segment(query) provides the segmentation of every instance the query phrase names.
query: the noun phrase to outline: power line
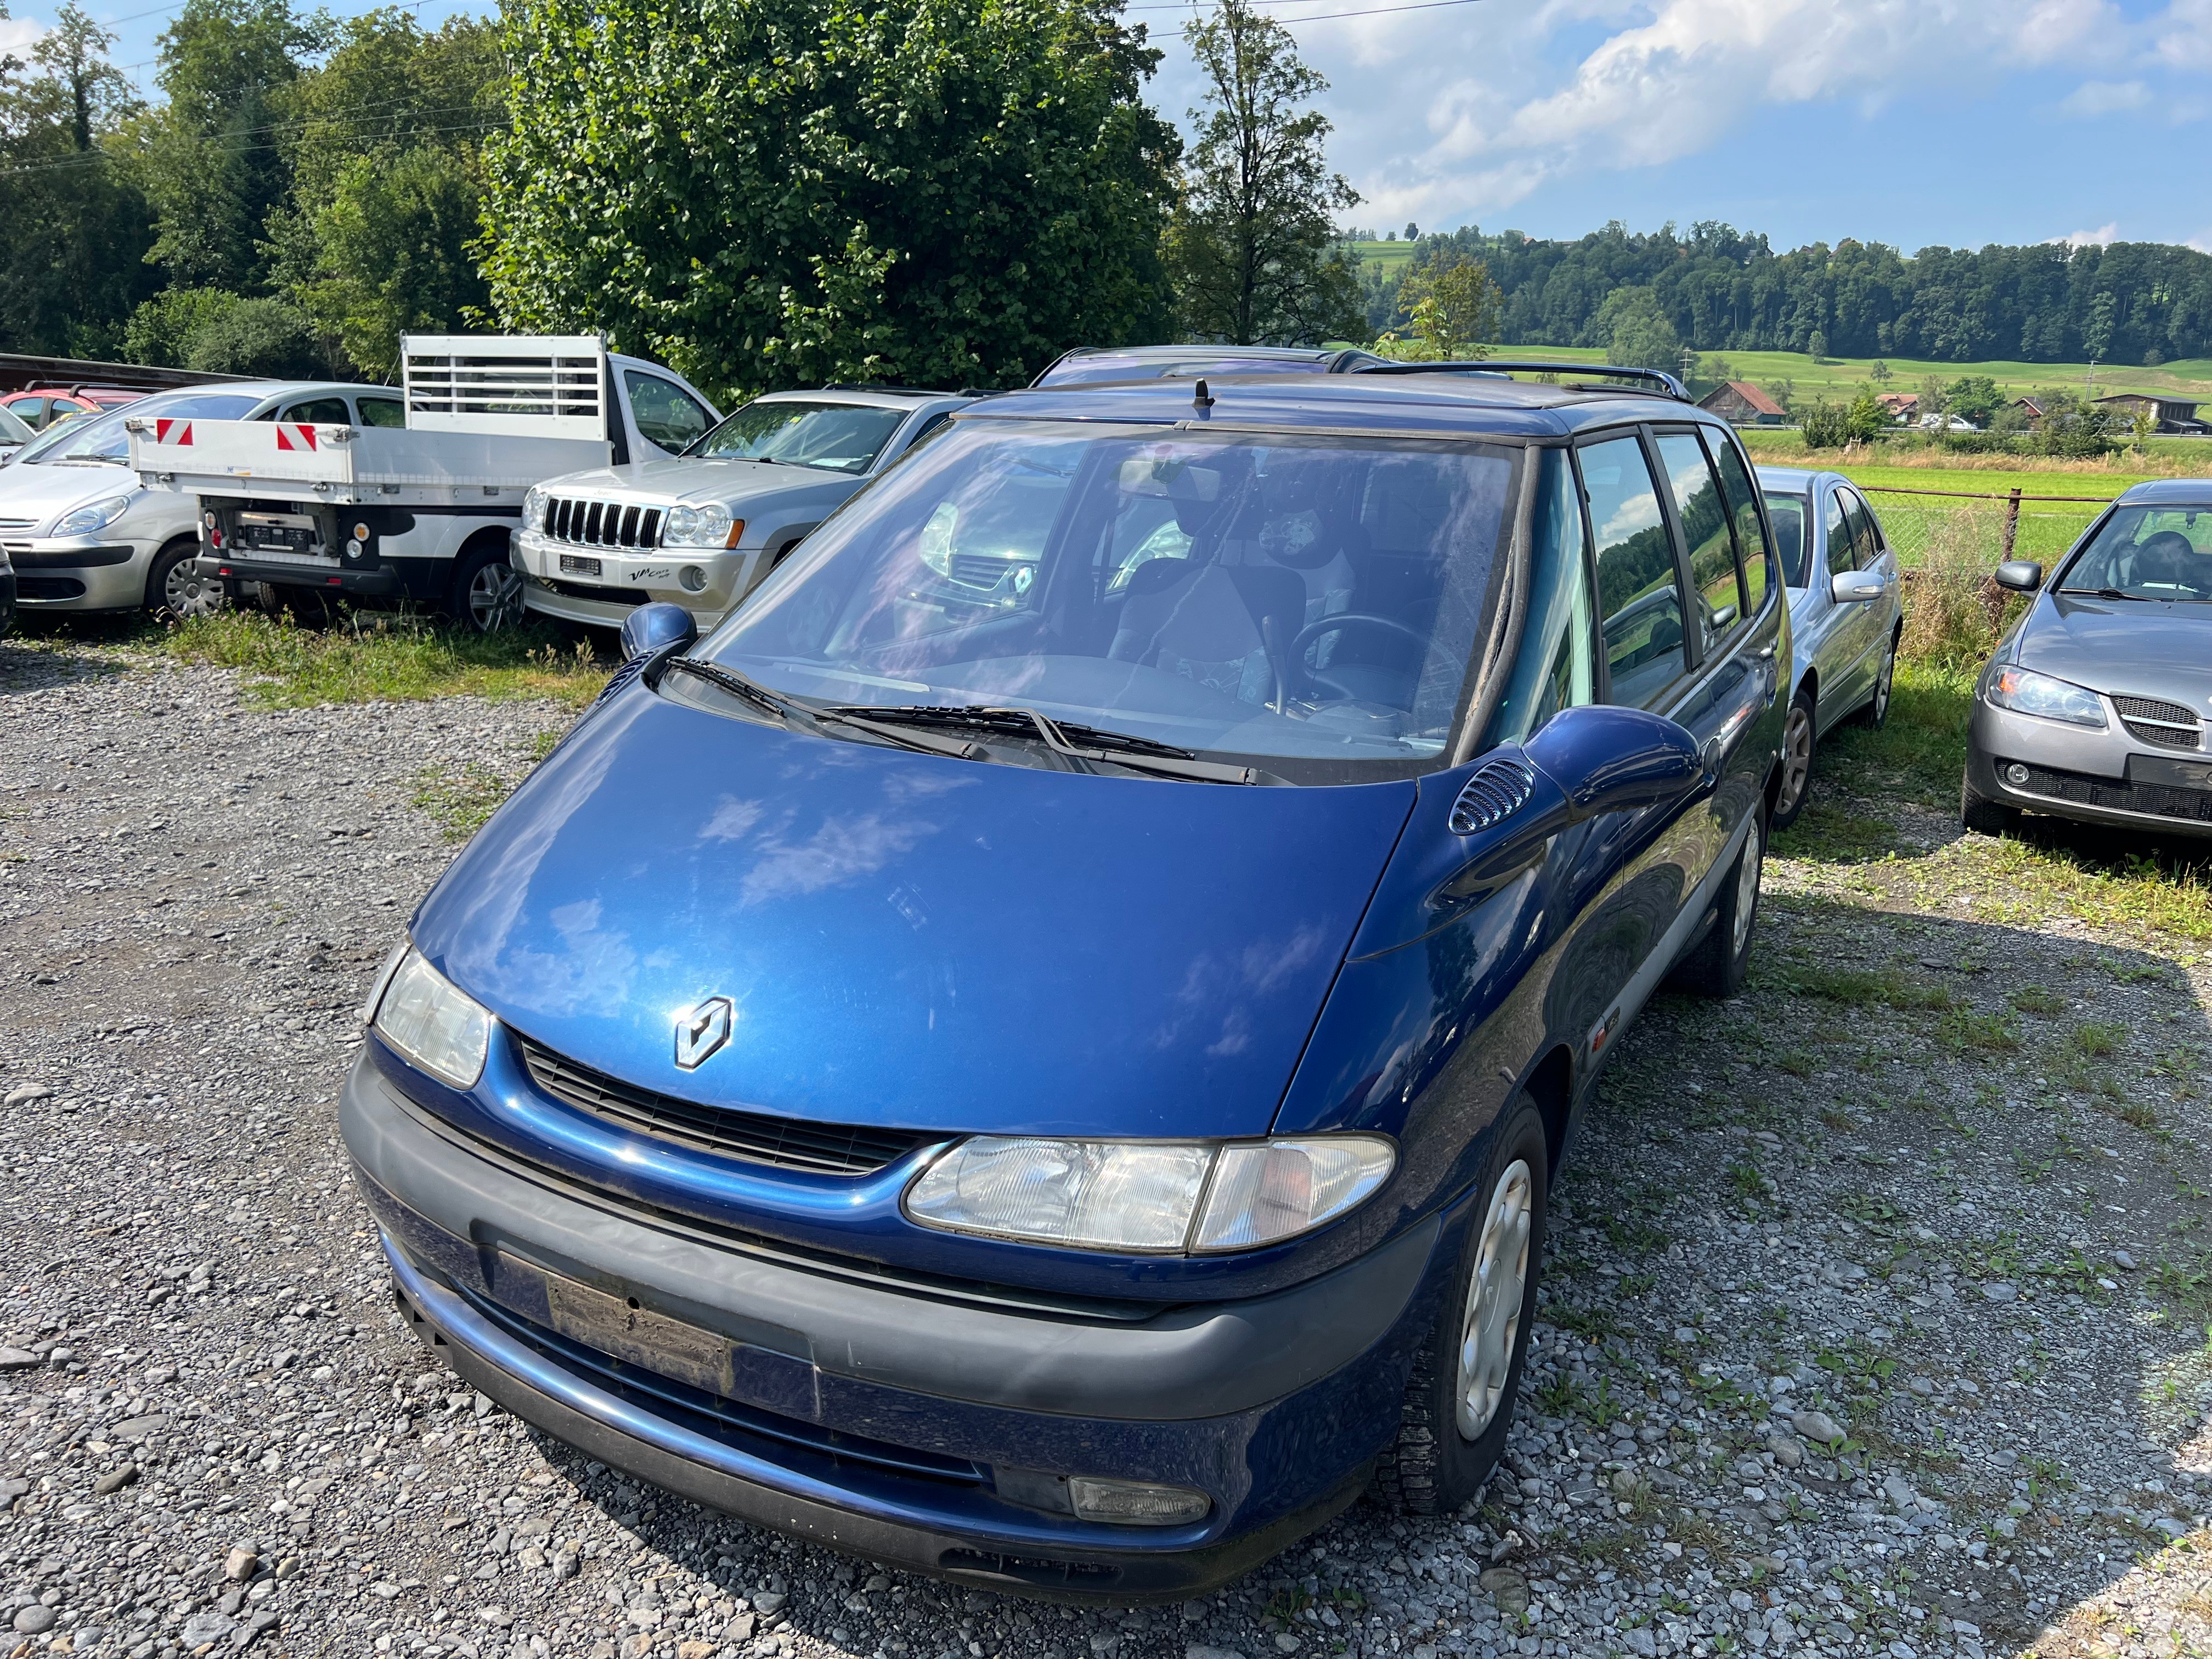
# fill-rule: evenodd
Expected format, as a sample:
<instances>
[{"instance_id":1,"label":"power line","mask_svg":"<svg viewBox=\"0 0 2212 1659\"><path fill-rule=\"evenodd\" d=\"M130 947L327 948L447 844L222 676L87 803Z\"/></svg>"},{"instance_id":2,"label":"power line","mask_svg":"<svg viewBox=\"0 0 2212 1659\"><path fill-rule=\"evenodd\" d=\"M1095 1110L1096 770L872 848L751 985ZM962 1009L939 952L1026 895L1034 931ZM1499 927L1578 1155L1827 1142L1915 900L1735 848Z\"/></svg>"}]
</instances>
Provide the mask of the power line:
<instances>
[{"instance_id":1,"label":"power line","mask_svg":"<svg viewBox=\"0 0 2212 1659\"><path fill-rule=\"evenodd\" d=\"M112 158L98 150L65 160L0 170L0 179L40 173L83 170L107 164ZM494 119L406 129L408 137L459 132L487 132L499 130L507 125L504 116ZM241 145L229 145L212 143L201 145L197 152L203 155L239 155L279 149L280 144L267 142Z\"/></svg>"}]
</instances>

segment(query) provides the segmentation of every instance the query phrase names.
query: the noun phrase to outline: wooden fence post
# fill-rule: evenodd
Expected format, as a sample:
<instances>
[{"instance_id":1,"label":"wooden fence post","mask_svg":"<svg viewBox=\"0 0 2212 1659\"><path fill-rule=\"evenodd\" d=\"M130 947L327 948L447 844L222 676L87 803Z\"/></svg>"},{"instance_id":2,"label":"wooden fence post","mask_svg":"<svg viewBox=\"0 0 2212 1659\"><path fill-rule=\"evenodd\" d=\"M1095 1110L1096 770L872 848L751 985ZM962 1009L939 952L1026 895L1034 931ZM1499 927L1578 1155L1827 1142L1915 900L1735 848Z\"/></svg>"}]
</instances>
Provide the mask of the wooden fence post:
<instances>
[{"instance_id":1,"label":"wooden fence post","mask_svg":"<svg viewBox=\"0 0 2212 1659\"><path fill-rule=\"evenodd\" d=\"M1987 614L1992 635L2001 628L2008 599L2008 591L1998 585L1992 574L1983 581L1978 596ZM2022 491L2015 486L2009 492L2002 537L2001 562L2012 560L2015 548Z\"/></svg>"},{"instance_id":2,"label":"wooden fence post","mask_svg":"<svg viewBox=\"0 0 2212 1659\"><path fill-rule=\"evenodd\" d=\"M2021 489L2015 486L2010 490L2007 503L2006 518L2002 536L2002 560L2010 561L2014 556L2021 501Z\"/></svg>"}]
</instances>

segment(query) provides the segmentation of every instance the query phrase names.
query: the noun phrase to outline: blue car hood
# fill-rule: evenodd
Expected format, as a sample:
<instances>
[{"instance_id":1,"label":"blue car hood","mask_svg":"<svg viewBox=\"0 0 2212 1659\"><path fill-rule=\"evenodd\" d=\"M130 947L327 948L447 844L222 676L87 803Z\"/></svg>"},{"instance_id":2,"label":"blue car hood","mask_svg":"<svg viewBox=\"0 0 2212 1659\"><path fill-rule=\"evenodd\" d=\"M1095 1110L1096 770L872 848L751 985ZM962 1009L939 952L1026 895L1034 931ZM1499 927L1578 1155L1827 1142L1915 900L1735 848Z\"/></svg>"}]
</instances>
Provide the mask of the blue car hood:
<instances>
[{"instance_id":1,"label":"blue car hood","mask_svg":"<svg viewBox=\"0 0 2212 1659\"><path fill-rule=\"evenodd\" d=\"M1415 796L1413 782L1290 789L1100 776L939 757L800 733L678 706L633 684L594 714L481 831L422 905L411 936L432 963L519 1033L598 1070L683 1099L825 1121L966 1132L1219 1136L1264 1134ZM736 1006L728 1042L690 1072L674 1065L677 1014L716 995Z\"/></svg>"}]
</instances>

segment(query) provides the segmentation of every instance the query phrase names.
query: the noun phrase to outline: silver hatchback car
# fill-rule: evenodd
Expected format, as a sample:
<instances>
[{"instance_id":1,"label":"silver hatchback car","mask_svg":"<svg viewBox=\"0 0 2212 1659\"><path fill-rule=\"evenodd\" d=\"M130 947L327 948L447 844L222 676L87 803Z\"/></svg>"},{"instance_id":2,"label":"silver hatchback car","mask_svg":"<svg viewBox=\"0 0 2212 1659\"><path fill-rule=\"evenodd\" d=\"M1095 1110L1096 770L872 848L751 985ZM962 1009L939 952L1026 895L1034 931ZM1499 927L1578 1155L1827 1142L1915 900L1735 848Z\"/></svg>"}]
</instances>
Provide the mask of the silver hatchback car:
<instances>
[{"instance_id":1,"label":"silver hatchback car","mask_svg":"<svg viewBox=\"0 0 2212 1659\"><path fill-rule=\"evenodd\" d=\"M2039 564L2021 560L1998 566L1996 580L2035 599L1981 673L1970 720L1960 815L1967 830L1998 835L2015 827L2021 810L2145 831L2212 836L2212 479L2166 479L2133 486L2093 524L2045 584Z\"/></svg>"},{"instance_id":2,"label":"silver hatchback car","mask_svg":"<svg viewBox=\"0 0 2212 1659\"><path fill-rule=\"evenodd\" d=\"M1778 831L1796 820L1809 798L1814 754L1820 739L1843 720L1856 716L1878 727L1888 714L1902 619L1901 575L1879 520L1857 489L1837 472L1759 466L1756 474L1769 508L1789 595L1794 653L1791 700L1784 741L1782 770L1771 823Z\"/></svg>"}]
</instances>

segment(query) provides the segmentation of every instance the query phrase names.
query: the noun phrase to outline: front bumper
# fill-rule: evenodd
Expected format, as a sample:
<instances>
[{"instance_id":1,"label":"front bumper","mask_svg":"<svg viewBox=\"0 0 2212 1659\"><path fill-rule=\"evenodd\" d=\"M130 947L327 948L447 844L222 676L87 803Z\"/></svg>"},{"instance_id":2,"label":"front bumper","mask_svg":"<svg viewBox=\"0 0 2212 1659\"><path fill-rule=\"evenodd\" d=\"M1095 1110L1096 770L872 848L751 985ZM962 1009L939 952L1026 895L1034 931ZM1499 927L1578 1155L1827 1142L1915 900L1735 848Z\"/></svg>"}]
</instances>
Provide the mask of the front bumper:
<instances>
[{"instance_id":1,"label":"front bumper","mask_svg":"<svg viewBox=\"0 0 2212 1659\"><path fill-rule=\"evenodd\" d=\"M90 611L136 608L143 603L148 571L161 541L115 538L112 532L85 537L12 538L5 543L6 554L18 577L18 601L26 610Z\"/></svg>"},{"instance_id":2,"label":"front bumper","mask_svg":"<svg viewBox=\"0 0 2212 1659\"><path fill-rule=\"evenodd\" d=\"M406 1317L455 1370L521 1417L611 1465L746 1519L921 1571L997 1589L1128 1601L1179 1599L1231 1580L1322 1523L1358 1495L1373 1458L1395 1434L1405 1375L1457 1243L1435 1219L1334 1273L1268 1297L1168 1310L1147 1319L1102 1318L870 1275L814 1271L802 1260L581 1188L470 1139L405 1098L365 1055L348 1078L340 1116L363 1195L380 1223ZM728 1346L714 1388L596 1350L556 1323L548 1285L585 1285ZM1213 1509L1201 1522L1156 1529L1085 1522L1002 1498L1002 1470L1169 1482L1207 1492Z\"/></svg>"},{"instance_id":3,"label":"front bumper","mask_svg":"<svg viewBox=\"0 0 2212 1659\"><path fill-rule=\"evenodd\" d=\"M511 561L524 575L526 606L544 614L591 625L619 627L637 605L653 601L677 604L694 614L703 633L715 625L761 574L761 549L624 549L559 542L538 532L520 531L513 538ZM687 568L696 571L699 587L685 587L681 576Z\"/></svg>"},{"instance_id":4,"label":"front bumper","mask_svg":"<svg viewBox=\"0 0 2212 1659\"><path fill-rule=\"evenodd\" d=\"M1970 720L1966 779L1975 793L2010 807L2137 831L2212 836L2212 753L2160 749L2137 742L2118 724L2095 730L1996 708L1977 694ZM2177 778L2198 773L2205 779L2201 787L2177 783ZM2027 770L2027 781L2018 783L2006 775L2015 765Z\"/></svg>"}]
</instances>

